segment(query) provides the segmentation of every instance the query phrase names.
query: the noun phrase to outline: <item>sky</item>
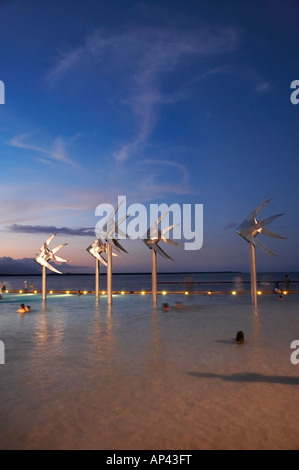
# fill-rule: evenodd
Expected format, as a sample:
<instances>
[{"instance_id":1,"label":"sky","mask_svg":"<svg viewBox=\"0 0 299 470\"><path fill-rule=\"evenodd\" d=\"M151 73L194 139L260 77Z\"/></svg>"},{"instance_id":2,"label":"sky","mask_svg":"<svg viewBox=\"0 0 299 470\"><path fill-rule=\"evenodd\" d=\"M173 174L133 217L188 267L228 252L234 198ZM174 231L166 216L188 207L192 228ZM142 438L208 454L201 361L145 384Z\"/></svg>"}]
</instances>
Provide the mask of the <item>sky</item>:
<instances>
[{"instance_id":1,"label":"sky","mask_svg":"<svg viewBox=\"0 0 299 470\"><path fill-rule=\"evenodd\" d=\"M0 104L0 153L1 171L0 224L0 257L32 258L51 233L59 232L52 244L69 243L60 253L72 262L64 270L70 271L72 266L93 268L94 260L85 250L93 240L96 222L95 208L102 203L117 204L118 196L125 195L128 203L151 204L203 204L203 247L195 251L184 251L184 239L179 247L161 245L176 261L159 260L159 271L249 271L248 244L233 231L253 209L266 199L274 198L260 215L267 217L277 213L285 213L269 227L288 239L278 240L261 235L261 240L278 255L274 257L259 250L257 254L257 271L295 271L299 269L298 261L299 213L298 152L299 106L291 103L291 82L299 80L298 51L299 2L292 0L253 0L249 2L213 0L163 0L139 1L65 0L46 2L35 0L0 0L0 80L5 84L5 104ZM142 241L127 240L123 243L129 253L115 260L114 272L150 271L150 252Z\"/></svg>"}]
</instances>

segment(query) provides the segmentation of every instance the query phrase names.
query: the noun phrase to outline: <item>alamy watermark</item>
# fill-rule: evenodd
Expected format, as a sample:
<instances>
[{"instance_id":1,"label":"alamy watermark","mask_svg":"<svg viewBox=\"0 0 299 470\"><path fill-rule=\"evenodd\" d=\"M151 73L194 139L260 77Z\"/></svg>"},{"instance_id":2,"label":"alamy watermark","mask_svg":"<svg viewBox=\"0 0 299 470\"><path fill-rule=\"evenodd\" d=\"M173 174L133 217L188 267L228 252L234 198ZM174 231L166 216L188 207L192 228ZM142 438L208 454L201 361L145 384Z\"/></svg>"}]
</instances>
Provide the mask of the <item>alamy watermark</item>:
<instances>
[{"instance_id":1,"label":"alamy watermark","mask_svg":"<svg viewBox=\"0 0 299 470\"><path fill-rule=\"evenodd\" d=\"M291 355L290 359L292 364L294 365L298 365L299 363L299 340L295 340L291 343L290 347L291 349L295 349L295 350Z\"/></svg>"},{"instance_id":2,"label":"alamy watermark","mask_svg":"<svg viewBox=\"0 0 299 470\"><path fill-rule=\"evenodd\" d=\"M118 196L118 200L117 211L111 204L101 204L96 207L95 216L102 218L96 223L96 234L97 238L111 238L124 239L129 238L135 240L139 239L143 240L152 239L170 239L170 237L177 240L185 239L184 250L200 250L203 244L203 204L184 204L181 206L176 203L169 205L165 203L159 204L150 204L148 209L145 205L138 203L134 203L127 207L126 196ZM117 222L113 219L117 217ZM111 214L114 215L111 219Z\"/></svg>"},{"instance_id":3,"label":"alamy watermark","mask_svg":"<svg viewBox=\"0 0 299 470\"><path fill-rule=\"evenodd\" d=\"M291 103L295 105L297 105L299 102L299 80L294 80L291 84L291 89L295 89L295 91L293 91L290 97Z\"/></svg>"},{"instance_id":4,"label":"alamy watermark","mask_svg":"<svg viewBox=\"0 0 299 470\"><path fill-rule=\"evenodd\" d=\"M4 365L5 363L5 347L4 342L0 340L0 365Z\"/></svg>"},{"instance_id":5,"label":"alamy watermark","mask_svg":"<svg viewBox=\"0 0 299 470\"><path fill-rule=\"evenodd\" d=\"M0 80L0 104L5 104L5 87L4 82Z\"/></svg>"}]
</instances>

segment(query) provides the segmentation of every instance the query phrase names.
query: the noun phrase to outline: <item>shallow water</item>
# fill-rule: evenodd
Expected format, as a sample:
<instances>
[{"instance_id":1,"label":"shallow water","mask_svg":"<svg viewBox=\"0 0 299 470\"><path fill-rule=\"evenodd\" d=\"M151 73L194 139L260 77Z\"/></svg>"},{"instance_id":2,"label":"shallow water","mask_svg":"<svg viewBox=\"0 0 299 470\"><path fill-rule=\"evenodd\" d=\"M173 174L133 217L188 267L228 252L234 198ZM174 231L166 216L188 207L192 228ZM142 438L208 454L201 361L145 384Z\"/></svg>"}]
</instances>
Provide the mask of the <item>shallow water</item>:
<instances>
[{"instance_id":1,"label":"shallow water","mask_svg":"<svg viewBox=\"0 0 299 470\"><path fill-rule=\"evenodd\" d=\"M6 345L6 365L0 365L0 410L1 416L0 449L105 449L114 450L137 449L299 449L298 401L299 381L299 366L290 364L291 342L299 337L299 304L297 296L288 296L280 303L275 296L261 297L258 312L254 312L249 304L249 296L201 296L184 298L184 309L166 312L153 308L149 296L115 296L112 309L107 308L104 297L98 305L93 296L50 296L44 306L39 296L16 296L8 294L0 305L0 338ZM245 331L245 345L236 345L232 339L240 328ZM32 305L32 311L25 315L16 314L20 302ZM172 295L159 298L159 306L165 301L172 305L183 298Z\"/></svg>"}]
</instances>

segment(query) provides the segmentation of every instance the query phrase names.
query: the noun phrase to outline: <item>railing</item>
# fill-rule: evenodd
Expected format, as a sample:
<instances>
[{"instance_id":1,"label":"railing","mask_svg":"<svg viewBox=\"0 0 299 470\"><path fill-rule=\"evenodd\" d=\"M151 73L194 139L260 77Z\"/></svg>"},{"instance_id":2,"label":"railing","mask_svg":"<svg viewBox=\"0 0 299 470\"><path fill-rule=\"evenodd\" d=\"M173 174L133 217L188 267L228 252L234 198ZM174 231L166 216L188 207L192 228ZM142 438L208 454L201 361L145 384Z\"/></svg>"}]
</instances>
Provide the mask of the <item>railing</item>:
<instances>
[{"instance_id":1,"label":"railing","mask_svg":"<svg viewBox=\"0 0 299 470\"><path fill-rule=\"evenodd\" d=\"M246 293L250 292L250 288L251 280L243 280L239 282L236 281L218 280L216 281L158 281L158 284L162 286L182 286L183 289L179 289L180 291L184 289L192 293L206 293L211 292L216 293L229 293L233 292L242 293ZM278 282L281 293L285 292L286 288L283 281L279 281L271 280L267 281L263 280L257 280L257 290L264 294L271 294L275 293L276 283ZM299 280L295 280L290 282L288 293L299 293Z\"/></svg>"},{"instance_id":2,"label":"railing","mask_svg":"<svg viewBox=\"0 0 299 470\"><path fill-rule=\"evenodd\" d=\"M246 280L239 283L235 281L220 280L216 281L157 281L161 288L157 293L161 295L172 294L197 295L217 295L234 294L232 295L246 294L250 294L250 281ZM262 281L257 282L257 288L258 294L276 294L278 293L299 294L299 280L291 281L290 287L286 293L283 282L280 282L280 292L275 292L276 282L278 281ZM48 295L60 294L67 295L80 295L95 294L95 290L47 290ZM29 294L33 295L41 293L41 290L27 290L22 289L18 290L12 289L2 291L2 297L6 294ZM137 291L133 290L115 290L112 295L126 295L130 294L145 295L151 294L150 290ZM108 293L105 291L100 291L100 295L104 296ZM171 286L171 290L166 288L166 286Z\"/></svg>"}]
</instances>

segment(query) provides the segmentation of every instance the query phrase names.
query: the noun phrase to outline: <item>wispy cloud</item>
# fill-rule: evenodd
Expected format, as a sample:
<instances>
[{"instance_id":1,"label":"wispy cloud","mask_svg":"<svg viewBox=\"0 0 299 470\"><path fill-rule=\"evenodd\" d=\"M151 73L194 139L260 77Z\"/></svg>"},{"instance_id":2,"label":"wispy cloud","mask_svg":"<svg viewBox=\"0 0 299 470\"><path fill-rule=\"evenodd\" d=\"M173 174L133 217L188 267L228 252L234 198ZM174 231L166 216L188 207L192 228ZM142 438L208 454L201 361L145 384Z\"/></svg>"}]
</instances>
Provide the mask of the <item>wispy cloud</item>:
<instances>
[{"instance_id":1,"label":"wispy cloud","mask_svg":"<svg viewBox=\"0 0 299 470\"><path fill-rule=\"evenodd\" d=\"M32 138L32 134L23 134L14 137L7 143L11 146L32 151L42 155L42 157L37 157L37 159L43 163L50 164L56 162L67 164L77 168L78 164L71 160L67 153L66 148L66 141L61 137L57 137L52 144L48 148L32 143L27 142L29 138Z\"/></svg>"},{"instance_id":2,"label":"wispy cloud","mask_svg":"<svg viewBox=\"0 0 299 470\"><path fill-rule=\"evenodd\" d=\"M60 235L77 236L81 236L95 237L95 228L75 228L61 227L51 226L29 225L24 225L14 224L8 227L9 232L17 233L38 234L42 233L45 234L59 233Z\"/></svg>"},{"instance_id":3,"label":"wispy cloud","mask_svg":"<svg viewBox=\"0 0 299 470\"><path fill-rule=\"evenodd\" d=\"M154 171L152 167L148 177L141 180L139 190L146 194L151 194L152 198L160 197L166 194L190 194L191 190L188 171L184 165L170 160L162 160L146 159L140 163L146 166L156 167ZM171 171L171 179L169 176Z\"/></svg>"},{"instance_id":4,"label":"wispy cloud","mask_svg":"<svg viewBox=\"0 0 299 470\"><path fill-rule=\"evenodd\" d=\"M272 89L273 88L271 83L269 82L261 82L256 86L255 90L256 92L261 94L270 92Z\"/></svg>"},{"instance_id":5,"label":"wispy cloud","mask_svg":"<svg viewBox=\"0 0 299 470\"><path fill-rule=\"evenodd\" d=\"M236 32L233 28L225 28L212 31L206 27L194 32L148 29L126 32L120 35L106 36L102 30L97 30L87 37L81 46L62 53L56 63L49 72L47 76L47 83L53 87L58 85L60 80L68 73L71 81L73 74L88 70L92 67L96 67L101 70L102 75L108 74L113 75L113 80L119 80L119 85L125 92L127 99L122 98L121 103L129 108L136 121L136 130L135 137L122 144L118 150L114 152L113 156L117 162L123 162L140 153L156 125L161 105L173 103L182 97L174 92L173 96L167 96L163 90L163 83L168 80L171 73L175 72L180 64L188 65L200 62L212 57L222 56L235 50L238 40Z\"/></svg>"}]
</instances>

